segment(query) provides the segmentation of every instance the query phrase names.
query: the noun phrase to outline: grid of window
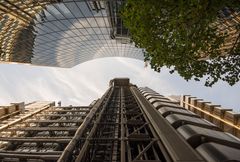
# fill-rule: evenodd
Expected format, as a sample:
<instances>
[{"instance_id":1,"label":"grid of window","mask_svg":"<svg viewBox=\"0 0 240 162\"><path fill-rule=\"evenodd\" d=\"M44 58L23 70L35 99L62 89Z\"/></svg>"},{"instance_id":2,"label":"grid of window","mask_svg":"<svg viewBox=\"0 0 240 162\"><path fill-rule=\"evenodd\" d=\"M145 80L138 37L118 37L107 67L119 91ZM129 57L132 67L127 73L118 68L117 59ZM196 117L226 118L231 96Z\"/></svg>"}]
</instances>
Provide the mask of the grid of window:
<instances>
[{"instance_id":1,"label":"grid of window","mask_svg":"<svg viewBox=\"0 0 240 162\"><path fill-rule=\"evenodd\" d=\"M240 42L240 32L239 28L240 22L240 10L235 9L235 10L226 7L219 11L219 15L217 20L215 23L211 24L213 27L217 28L218 34L224 34L226 35L225 40L223 44L220 48L221 54L223 55L227 55L232 53L237 47Z\"/></svg>"},{"instance_id":2,"label":"grid of window","mask_svg":"<svg viewBox=\"0 0 240 162\"><path fill-rule=\"evenodd\" d=\"M1 35L4 39L1 39L1 57L2 61L11 61L29 63L41 65L64 67L72 67L78 64L92 59L104 57L112 57L117 56L134 58L143 60L143 56L142 49L136 48L134 44L130 42L128 30L124 27L122 21L118 15L119 10L123 0L96 1L78 0L44 0L37 1L33 0L22 1L16 0L7 1L0 2L1 25ZM12 30L3 29L2 27L8 27Z\"/></svg>"},{"instance_id":3,"label":"grid of window","mask_svg":"<svg viewBox=\"0 0 240 162\"><path fill-rule=\"evenodd\" d=\"M124 0L2 0L0 3L0 61L30 63L40 65L64 67L72 67L80 63L97 58L118 56L123 57L128 57L143 60L143 54L142 49L136 48L134 44L130 42L130 38L128 30L124 27L121 19L118 14ZM219 12L219 16L217 21L211 24L212 28L217 28L219 34L226 34L225 42L220 48L222 55L227 55L237 48L240 40L239 37L240 12L226 7Z\"/></svg>"}]
</instances>

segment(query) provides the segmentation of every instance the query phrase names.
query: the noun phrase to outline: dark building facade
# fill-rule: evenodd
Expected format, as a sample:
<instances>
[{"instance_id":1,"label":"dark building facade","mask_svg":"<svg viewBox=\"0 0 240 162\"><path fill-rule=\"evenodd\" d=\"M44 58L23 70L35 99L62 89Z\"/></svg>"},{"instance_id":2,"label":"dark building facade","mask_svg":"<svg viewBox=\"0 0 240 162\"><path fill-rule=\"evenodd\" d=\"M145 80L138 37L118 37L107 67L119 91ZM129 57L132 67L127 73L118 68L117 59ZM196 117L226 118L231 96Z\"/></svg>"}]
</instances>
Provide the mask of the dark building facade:
<instances>
[{"instance_id":1,"label":"dark building facade","mask_svg":"<svg viewBox=\"0 0 240 162\"><path fill-rule=\"evenodd\" d=\"M0 129L0 160L6 162L30 161L65 162L181 162L200 162L240 161L240 140L236 137L230 134L224 132L217 126L203 119L196 114L180 106L178 102L169 99L148 88L139 88L135 85L130 83L128 78L117 78L110 81L109 88L100 99L96 100L88 106L54 106L54 102L36 102L25 105L23 103L17 104L13 104L9 107L0 107L2 113ZM3 113L8 111L8 115Z\"/></svg>"}]
</instances>

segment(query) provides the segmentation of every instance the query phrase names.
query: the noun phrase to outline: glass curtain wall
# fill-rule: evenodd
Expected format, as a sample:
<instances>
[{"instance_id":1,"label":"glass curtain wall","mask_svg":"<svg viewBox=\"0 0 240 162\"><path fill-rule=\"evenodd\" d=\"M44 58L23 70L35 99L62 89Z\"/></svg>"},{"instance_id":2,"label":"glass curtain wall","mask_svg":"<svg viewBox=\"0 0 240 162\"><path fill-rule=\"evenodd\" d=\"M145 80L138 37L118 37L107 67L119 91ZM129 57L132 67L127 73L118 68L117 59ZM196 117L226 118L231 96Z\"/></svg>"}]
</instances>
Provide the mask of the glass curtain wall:
<instances>
[{"instance_id":1,"label":"glass curtain wall","mask_svg":"<svg viewBox=\"0 0 240 162\"><path fill-rule=\"evenodd\" d=\"M72 67L80 63L97 58L106 57L112 57L116 56L123 57L128 57L143 60L143 54L142 49L136 48L134 44L130 42L130 37L129 32L123 25L122 19L119 16L119 12L123 3L122 0L89 1L85 0L6 0L0 2L0 47L1 53L0 57L1 61L28 63L40 65L63 67Z\"/></svg>"}]
</instances>

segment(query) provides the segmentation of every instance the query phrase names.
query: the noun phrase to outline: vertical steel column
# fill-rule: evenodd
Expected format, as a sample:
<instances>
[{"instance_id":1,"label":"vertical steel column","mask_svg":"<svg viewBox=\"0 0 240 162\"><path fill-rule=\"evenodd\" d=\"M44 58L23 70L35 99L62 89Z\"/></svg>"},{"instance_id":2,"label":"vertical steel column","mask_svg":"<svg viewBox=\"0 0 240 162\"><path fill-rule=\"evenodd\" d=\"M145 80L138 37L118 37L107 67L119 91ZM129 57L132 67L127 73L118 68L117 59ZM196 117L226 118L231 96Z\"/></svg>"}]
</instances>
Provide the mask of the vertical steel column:
<instances>
[{"instance_id":1,"label":"vertical steel column","mask_svg":"<svg viewBox=\"0 0 240 162\"><path fill-rule=\"evenodd\" d=\"M147 101L145 97L143 97L136 87L131 87L130 89L132 93L146 115L154 129L166 148L167 148L168 152L173 160L174 161L187 161L202 162L204 161L201 156L197 154L187 143L174 129L159 113L155 108L153 108L151 104Z\"/></svg>"},{"instance_id":2,"label":"vertical steel column","mask_svg":"<svg viewBox=\"0 0 240 162\"><path fill-rule=\"evenodd\" d=\"M88 150L90 144L90 140L96 132L96 131L98 128L98 123L99 123L106 108L109 100L112 95L112 94L114 90L115 89L111 88L111 92L110 92L106 101L102 107L102 108L94 123L94 125L86 139L81 149L79 154L76 159L75 162L83 162L84 155L85 155L87 150ZM102 98L105 99L105 96Z\"/></svg>"},{"instance_id":3,"label":"vertical steel column","mask_svg":"<svg viewBox=\"0 0 240 162\"><path fill-rule=\"evenodd\" d=\"M156 135L154 130L152 128L151 124L149 124L149 121L136 101L134 97L134 96L130 90L130 87L126 87L124 91L125 91L126 116L126 139L128 150L128 154L127 161L130 162L150 162L148 161L161 162L166 161L170 162L172 160L170 159L169 159L168 155L164 153L165 149L165 148L161 147L161 144L159 144L159 139Z\"/></svg>"},{"instance_id":4,"label":"vertical steel column","mask_svg":"<svg viewBox=\"0 0 240 162\"><path fill-rule=\"evenodd\" d=\"M124 152L126 152L125 137L125 101L123 89L121 86L120 97L120 101L121 99L120 105L121 103L120 107L121 119L121 162L125 162L126 160L126 156L125 158L126 153Z\"/></svg>"},{"instance_id":5,"label":"vertical steel column","mask_svg":"<svg viewBox=\"0 0 240 162\"><path fill-rule=\"evenodd\" d=\"M98 109L100 109L101 104L104 104L104 100L108 97L108 100L111 95L113 90L111 87L110 89L108 89L106 93L103 95L101 99L97 101L97 102L91 110L89 114L87 115L82 124L78 129L75 134L74 136L67 146L64 150L63 153L59 159L58 162L63 162L67 161L69 157L72 153L75 148L77 143L82 136L82 135L93 118L96 113ZM87 140L85 145L89 144L87 143L88 141ZM103 111L105 107L106 106L104 106ZM82 147L85 148L86 146ZM81 151L84 152L84 151L85 150ZM83 155L78 155L81 156Z\"/></svg>"}]
</instances>

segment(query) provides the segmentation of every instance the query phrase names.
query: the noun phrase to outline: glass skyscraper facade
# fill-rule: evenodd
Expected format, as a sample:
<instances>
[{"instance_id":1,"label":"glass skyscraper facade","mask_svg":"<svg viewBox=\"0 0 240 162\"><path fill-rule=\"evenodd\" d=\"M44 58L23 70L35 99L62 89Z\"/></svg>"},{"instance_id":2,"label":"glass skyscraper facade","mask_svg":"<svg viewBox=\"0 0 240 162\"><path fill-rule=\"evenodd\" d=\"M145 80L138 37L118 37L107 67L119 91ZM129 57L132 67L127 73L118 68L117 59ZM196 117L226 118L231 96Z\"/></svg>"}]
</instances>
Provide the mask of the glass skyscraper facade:
<instances>
[{"instance_id":1,"label":"glass skyscraper facade","mask_svg":"<svg viewBox=\"0 0 240 162\"><path fill-rule=\"evenodd\" d=\"M137 48L130 38L130 34L127 28L124 27L123 22L120 16L120 12L125 0L2 0L0 3L0 61L9 62L13 62L28 63L38 65L62 67L72 67L80 63L97 58L118 56L121 57L127 57L144 60L143 49ZM217 35L225 35L225 40L220 49L221 55L225 56L234 52L239 47L239 32L240 14L239 10L225 7L218 14L217 20L209 26L217 30ZM202 53L203 59L208 59L208 53Z\"/></svg>"},{"instance_id":2,"label":"glass skyscraper facade","mask_svg":"<svg viewBox=\"0 0 240 162\"><path fill-rule=\"evenodd\" d=\"M122 19L119 16L119 12L123 3L122 0L101 1L67 0L28 0L24 1L14 0L5 0L0 2L0 14L1 18L0 25L0 29L1 61L12 62L31 63L31 64L48 66L65 67L72 67L80 63L97 58L118 56L123 57L128 57L143 60L143 54L142 49L136 48L134 44L130 42L129 32L123 25Z\"/></svg>"}]
</instances>

